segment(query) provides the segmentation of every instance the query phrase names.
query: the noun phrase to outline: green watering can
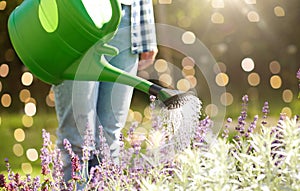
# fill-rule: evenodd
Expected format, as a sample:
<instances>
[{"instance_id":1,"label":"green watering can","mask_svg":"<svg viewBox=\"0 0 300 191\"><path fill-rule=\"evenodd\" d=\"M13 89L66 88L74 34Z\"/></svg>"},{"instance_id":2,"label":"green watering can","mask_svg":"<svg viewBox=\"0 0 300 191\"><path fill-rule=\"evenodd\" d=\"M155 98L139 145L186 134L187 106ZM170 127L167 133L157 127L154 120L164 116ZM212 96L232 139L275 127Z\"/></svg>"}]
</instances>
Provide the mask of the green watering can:
<instances>
[{"instance_id":1,"label":"green watering can","mask_svg":"<svg viewBox=\"0 0 300 191\"><path fill-rule=\"evenodd\" d=\"M109 64L105 59L103 55L117 55L119 50L106 44L112 39L118 28L121 18L121 8L120 3L116 0L24 0L24 2L11 13L8 23L8 28L11 41L18 55L22 61L29 69L33 74L43 81L50 84L58 84L65 80L107 81L120 83L131 86L143 92L156 96L170 108L179 107L188 97L190 93L185 93L174 90L167 89L141 78L129 74ZM79 67L83 64L88 66L86 72L78 71ZM98 71L97 79L92 73Z\"/></svg>"}]
</instances>

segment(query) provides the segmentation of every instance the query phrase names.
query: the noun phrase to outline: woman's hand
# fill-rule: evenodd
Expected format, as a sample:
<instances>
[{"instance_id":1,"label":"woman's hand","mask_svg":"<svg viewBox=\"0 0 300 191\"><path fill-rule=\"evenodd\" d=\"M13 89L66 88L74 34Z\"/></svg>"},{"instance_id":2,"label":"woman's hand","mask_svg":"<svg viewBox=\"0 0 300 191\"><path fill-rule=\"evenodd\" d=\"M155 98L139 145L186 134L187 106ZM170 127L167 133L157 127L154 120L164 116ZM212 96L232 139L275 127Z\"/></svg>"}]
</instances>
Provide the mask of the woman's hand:
<instances>
[{"instance_id":1,"label":"woman's hand","mask_svg":"<svg viewBox=\"0 0 300 191\"><path fill-rule=\"evenodd\" d=\"M158 51L157 50L153 50L155 51L152 51L140 53L140 59L138 65L138 70L142 70L148 67L154 63L155 59L156 56Z\"/></svg>"}]
</instances>

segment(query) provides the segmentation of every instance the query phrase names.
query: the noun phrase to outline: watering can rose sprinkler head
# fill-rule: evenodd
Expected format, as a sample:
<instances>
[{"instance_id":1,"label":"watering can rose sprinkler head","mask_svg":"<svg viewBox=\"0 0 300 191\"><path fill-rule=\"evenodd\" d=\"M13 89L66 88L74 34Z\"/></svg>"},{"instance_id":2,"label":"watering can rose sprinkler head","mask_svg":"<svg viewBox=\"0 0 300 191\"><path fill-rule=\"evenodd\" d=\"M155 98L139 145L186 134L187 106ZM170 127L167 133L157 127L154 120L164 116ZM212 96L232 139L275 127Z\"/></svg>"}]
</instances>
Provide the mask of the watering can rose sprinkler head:
<instances>
[{"instance_id":1,"label":"watering can rose sprinkler head","mask_svg":"<svg viewBox=\"0 0 300 191\"><path fill-rule=\"evenodd\" d=\"M193 97L195 97L193 92L184 92L177 90L167 89L155 84L153 84L149 89L149 94L156 96L159 100L163 102L168 109L174 109L182 107L183 105Z\"/></svg>"}]
</instances>

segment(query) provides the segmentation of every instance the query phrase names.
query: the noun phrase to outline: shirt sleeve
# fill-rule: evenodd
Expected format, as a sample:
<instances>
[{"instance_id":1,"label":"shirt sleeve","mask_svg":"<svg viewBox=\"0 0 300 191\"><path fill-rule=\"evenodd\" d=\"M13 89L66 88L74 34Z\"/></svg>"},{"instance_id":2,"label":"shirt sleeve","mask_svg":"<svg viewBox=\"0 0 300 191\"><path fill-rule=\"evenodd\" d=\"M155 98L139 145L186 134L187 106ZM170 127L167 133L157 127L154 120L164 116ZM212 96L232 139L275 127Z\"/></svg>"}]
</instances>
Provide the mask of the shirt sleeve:
<instances>
[{"instance_id":1,"label":"shirt sleeve","mask_svg":"<svg viewBox=\"0 0 300 191\"><path fill-rule=\"evenodd\" d=\"M133 54L137 54L150 51L157 50L157 43L156 38L155 23L153 7L152 0L134 0L132 4L131 11L131 41L132 47L131 45L132 52Z\"/></svg>"}]
</instances>

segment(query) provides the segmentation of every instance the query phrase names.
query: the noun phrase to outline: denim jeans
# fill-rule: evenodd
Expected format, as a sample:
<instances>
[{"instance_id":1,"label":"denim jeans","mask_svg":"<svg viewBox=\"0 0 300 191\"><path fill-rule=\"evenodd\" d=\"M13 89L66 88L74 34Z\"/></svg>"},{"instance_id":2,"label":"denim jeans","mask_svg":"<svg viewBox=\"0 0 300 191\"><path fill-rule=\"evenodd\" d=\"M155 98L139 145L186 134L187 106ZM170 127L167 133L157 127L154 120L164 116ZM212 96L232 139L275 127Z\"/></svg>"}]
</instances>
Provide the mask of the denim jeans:
<instances>
[{"instance_id":1,"label":"denim jeans","mask_svg":"<svg viewBox=\"0 0 300 191\"><path fill-rule=\"evenodd\" d=\"M69 81L67 80L53 88L55 95L55 104L58 121L59 122L57 132L57 146L61 149L64 165L65 180L71 179L71 162L69 157L63 146L63 141L66 137L72 145L72 148L75 153L81 157L82 155L82 150L83 138L85 134L87 126L92 130L96 143L96 147L99 143L99 125L103 125L104 135L110 147L112 156L117 161L119 145L119 138L121 129L124 127L131 101L133 91L133 87L121 84L109 82L81 81ZM109 43L109 44L118 48L120 53L114 57L106 57L110 64L116 67L128 72L133 75L137 74L138 55L131 54L130 29L130 6L122 6L122 19L119 28L119 30L115 36Z\"/></svg>"}]
</instances>

